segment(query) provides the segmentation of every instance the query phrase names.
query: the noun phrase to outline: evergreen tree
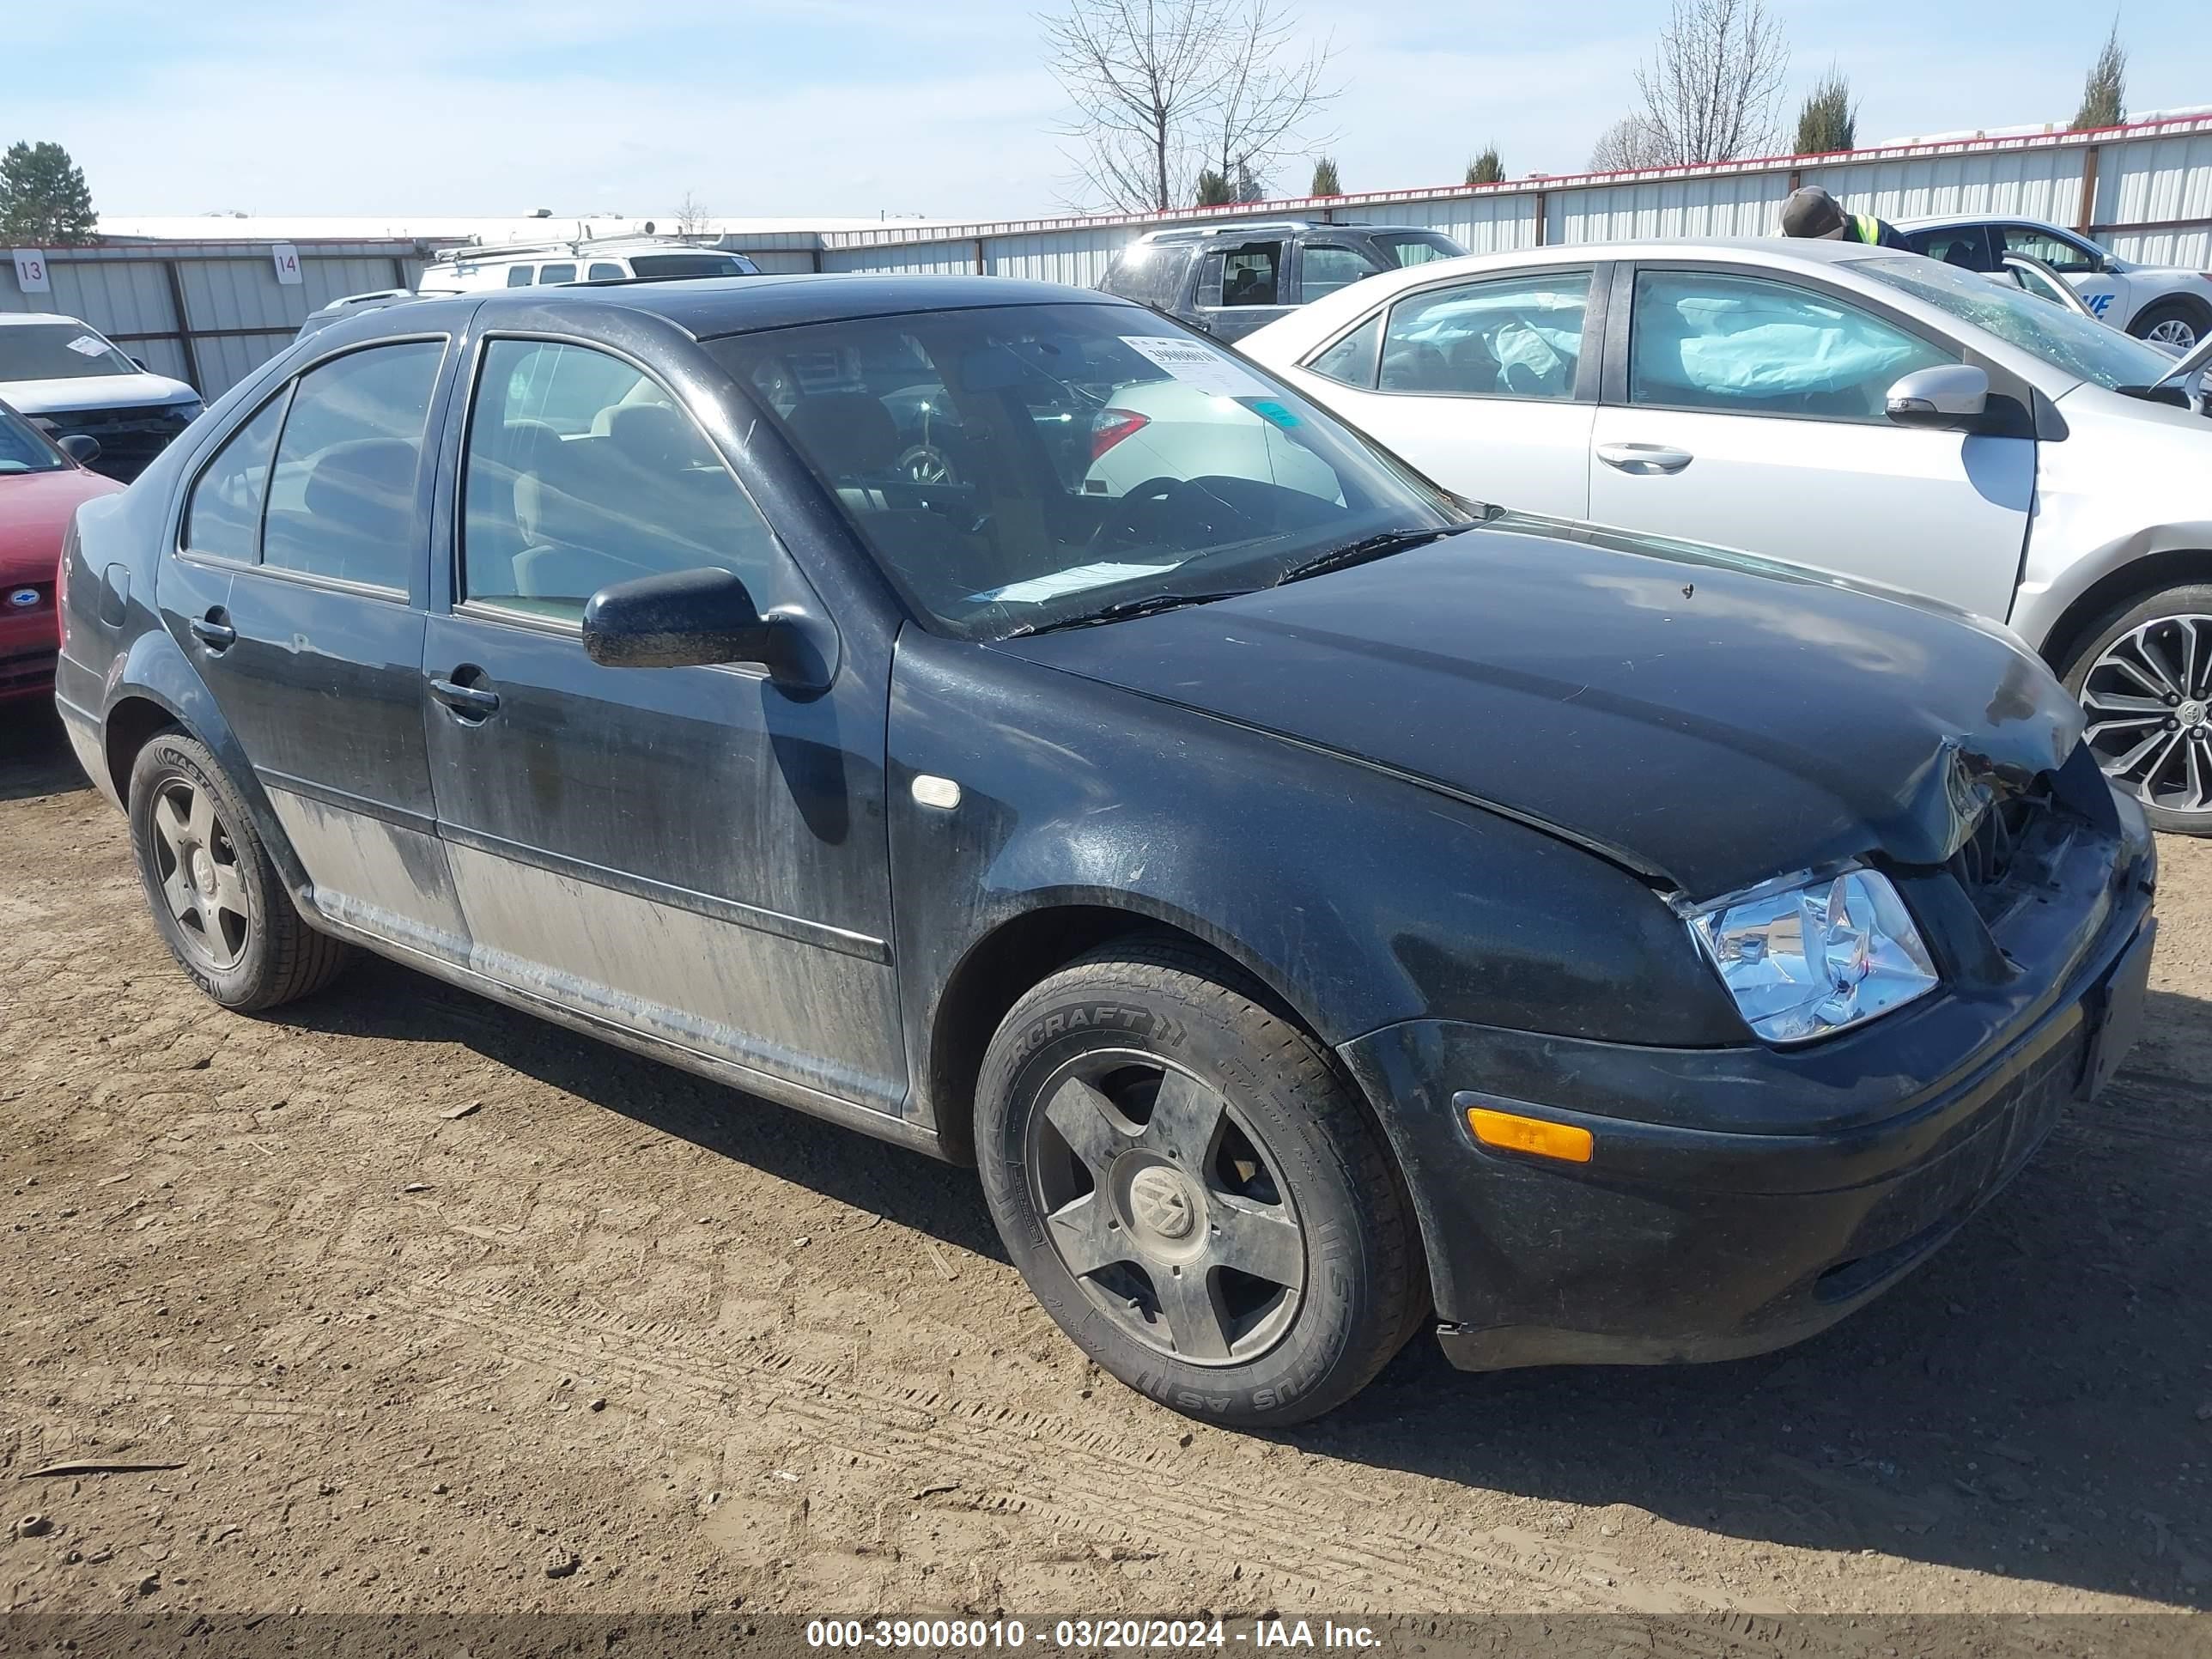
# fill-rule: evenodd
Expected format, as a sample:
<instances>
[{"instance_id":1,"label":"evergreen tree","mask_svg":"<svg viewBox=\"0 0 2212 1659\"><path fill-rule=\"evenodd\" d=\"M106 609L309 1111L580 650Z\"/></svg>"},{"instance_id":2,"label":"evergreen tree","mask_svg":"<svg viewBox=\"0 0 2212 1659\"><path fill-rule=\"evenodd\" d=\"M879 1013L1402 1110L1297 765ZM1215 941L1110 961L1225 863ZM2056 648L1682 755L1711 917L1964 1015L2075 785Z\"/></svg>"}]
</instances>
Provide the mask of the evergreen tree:
<instances>
[{"instance_id":1,"label":"evergreen tree","mask_svg":"<svg viewBox=\"0 0 2212 1659\"><path fill-rule=\"evenodd\" d=\"M1211 168L1200 170L1197 179L1195 204L1201 207L1232 204L1235 199L1235 193L1229 181L1220 173Z\"/></svg>"},{"instance_id":2,"label":"evergreen tree","mask_svg":"<svg viewBox=\"0 0 2212 1659\"><path fill-rule=\"evenodd\" d=\"M2119 42L2116 15L2106 40L2086 78L2082 100L2071 127L2077 131L2120 125L2124 118L2125 77L2128 55Z\"/></svg>"},{"instance_id":3,"label":"evergreen tree","mask_svg":"<svg viewBox=\"0 0 2212 1659\"><path fill-rule=\"evenodd\" d=\"M1333 197L1343 194L1337 165L1333 157L1322 156L1316 161L1309 194L1313 197Z\"/></svg>"},{"instance_id":4,"label":"evergreen tree","mask_svg":"<svg viewBox=\"0 0 2212 1659\"><path fill-rule=\"evenodd\" d=\"M97 218L84 176L64 148L57 143L18 142L0 155L0 244L59 247L82 245L93 240Z\"/></svg>"},{"instance_id":5,"label":"evergreen tree","mask_svg":"<svg viewBox=\"0 0 2212 1659\"><path fill-rule=\"evenodd\" d=\"M1802 155L1845 151L1856 148L1856 106L1850 94L1848 81L1833 65L1803 102L1798 119L1794 153Z\"/></svg>"},{"instance_id":6,"label":"evergreen tree","mask_svg":"<svg viewBox=\"0 0 2212 1659\"><path fill-rule=\"evenodd\" d=\"M1468 164L1464 180L1469 185L1493 184L1504 181L1505 174L1498 152L1494 143Z\"/></svg>"}]
</instances>

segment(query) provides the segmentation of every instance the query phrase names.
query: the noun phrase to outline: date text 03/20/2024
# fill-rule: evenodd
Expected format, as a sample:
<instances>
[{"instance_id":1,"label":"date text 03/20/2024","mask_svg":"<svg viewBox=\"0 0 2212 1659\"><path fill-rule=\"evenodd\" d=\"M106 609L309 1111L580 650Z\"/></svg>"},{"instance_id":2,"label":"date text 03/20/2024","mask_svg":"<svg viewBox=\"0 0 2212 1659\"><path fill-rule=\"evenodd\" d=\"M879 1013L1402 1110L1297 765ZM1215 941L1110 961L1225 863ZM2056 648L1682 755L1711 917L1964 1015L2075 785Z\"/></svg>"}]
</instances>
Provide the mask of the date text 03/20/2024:
<instances>
[{"instance_id":1,"label":"date text 03/20/2024","mask_svg":"<svg viewBox=\"0 0 2212 1659\"><path fill-rule=\"evenodd\" d=\"M1049 1649L1171 1650L1243 1646L1255 1649L1367 1650L1379 1647L1381 1639L1365 1625L1340 1625L1331 1620L1259 1619L1238 1624L1221 1620L1059 1620L1032 1631L1024 1622L1012 1620L811 1620L805 1630L808 1646L819 1649L1019 1650L1034 1642Z\"/></svg>"}]
</instances>

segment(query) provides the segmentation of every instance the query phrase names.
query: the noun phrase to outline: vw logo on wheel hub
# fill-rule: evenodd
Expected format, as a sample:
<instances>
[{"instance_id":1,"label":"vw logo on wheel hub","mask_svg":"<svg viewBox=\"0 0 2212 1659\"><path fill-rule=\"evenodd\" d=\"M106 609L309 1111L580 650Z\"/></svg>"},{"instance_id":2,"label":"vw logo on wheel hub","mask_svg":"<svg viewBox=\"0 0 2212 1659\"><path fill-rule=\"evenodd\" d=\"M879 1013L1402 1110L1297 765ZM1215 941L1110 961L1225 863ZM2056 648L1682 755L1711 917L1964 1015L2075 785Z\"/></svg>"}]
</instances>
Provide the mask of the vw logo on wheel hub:
<instances>
[{"instance_id":1,"label":"vw logo on wheel hub","mask_svg":"<svg viewBox=\"0 0 2212 1659\"><path fill-rule=\"evenodd\" d=\"M1195 1212L1184 1182L1167 1168L1153 1167L1139 1173L1129 1188L1129 1201L1133 1218L1139 1224L1166 1240L1179 1240L1189 1236L1196 1222Z\"/></svg>"}]
</instances>

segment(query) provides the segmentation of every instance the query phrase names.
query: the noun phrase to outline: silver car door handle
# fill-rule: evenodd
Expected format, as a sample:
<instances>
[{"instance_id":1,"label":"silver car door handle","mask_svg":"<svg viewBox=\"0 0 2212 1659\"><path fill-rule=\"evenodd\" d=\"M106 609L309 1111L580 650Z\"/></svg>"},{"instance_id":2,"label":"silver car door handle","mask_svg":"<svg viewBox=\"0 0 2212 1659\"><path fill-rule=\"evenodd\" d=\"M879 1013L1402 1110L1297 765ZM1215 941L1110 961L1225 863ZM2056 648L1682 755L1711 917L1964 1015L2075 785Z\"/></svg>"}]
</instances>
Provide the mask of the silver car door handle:
<instances>
[{"instance_id":1,"label":"silver car door handle","mask_svg":"<svg viewBox=\"0 0 2212 1659\"><path fill-rule=\"evenodd\" d=\"M1685 470L1694 459L1689 452L1667 446L1634 443L1604 443L1595 448L1598 458L1607 465L1632 474L1673 474Z\"/></svg>"}]
</instances>

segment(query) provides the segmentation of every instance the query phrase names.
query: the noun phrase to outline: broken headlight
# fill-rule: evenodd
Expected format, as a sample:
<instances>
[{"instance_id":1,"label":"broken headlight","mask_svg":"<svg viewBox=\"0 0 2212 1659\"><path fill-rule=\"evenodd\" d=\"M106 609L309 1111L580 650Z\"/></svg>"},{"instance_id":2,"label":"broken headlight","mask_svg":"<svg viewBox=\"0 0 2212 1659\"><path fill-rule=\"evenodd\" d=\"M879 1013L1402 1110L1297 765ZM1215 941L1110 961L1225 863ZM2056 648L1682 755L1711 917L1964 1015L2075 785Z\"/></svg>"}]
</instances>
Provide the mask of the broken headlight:
<instances>
[{"instance_id":1,"label":"broken headlight","mask_svg":"<svg viewBox=\"0 0 2212 1659\"><path fill-rule=\"evenodd\" d=\"M1691 929L1723 980L1753 1032L1771 1042L1798 1043L1850 1027L1915 1000L1941 982L1929 952L1893 884L1878 872L1856 869L1833 877L1761 889L1692 918Z\"/></svg>"}]
</instances>

